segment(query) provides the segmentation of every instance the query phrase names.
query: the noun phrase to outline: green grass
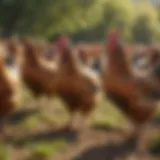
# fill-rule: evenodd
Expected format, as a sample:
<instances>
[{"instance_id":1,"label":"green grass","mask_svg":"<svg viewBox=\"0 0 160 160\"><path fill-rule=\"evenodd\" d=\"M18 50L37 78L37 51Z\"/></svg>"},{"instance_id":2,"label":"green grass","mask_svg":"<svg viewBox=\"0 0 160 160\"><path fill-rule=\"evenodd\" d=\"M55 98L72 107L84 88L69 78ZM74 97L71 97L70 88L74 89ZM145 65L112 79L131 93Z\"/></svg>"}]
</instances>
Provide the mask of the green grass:
<instances>
[{"instance_id":1,"label":"green grass","mask_svg":"<svg viewBox=\"0 0 160 160\"><path fill-rule=\"evenodd\" d=\"M30 158L36 160L43 160L48 159L52 157L57 155L61 150L65 148L66 144L66 142L62 139L57 139L56 141L52 142L53 141L49 142L39 142L35 144L31 144L28 146L30 151Z\"/></svg>"},{"instance_id":2,"label":"green grass","mask_svg":"<svg viewBox=\"0 0 160 160\"><path fill-rule=\"evenodd\" d=\"M112 127L116 127L121 128L125 123L125 119L124 117L116 107L108 101L107 101L103 99L96 107L91 120L91 124L94 125L99 125L97 124L102 125L108 127L108 126Z\"/></svg>"},{"instance_id":3,"label":"green grass","mask_svg":"<svg viewBox=\"0 0 160 160\"><path fill-rule=\"evenodd\" d=\"M25 91L24 93L23 91L22 103L25 104L33 100L34 100L34 98L32 92L28 89L27 88L23 83L23 87Z\"/></svg>"},{"instance_id":4,"label":"green grass","mask_svg":"<svg viewBox=\"0 0 160 160\"><path fill-rule=\"evenodd\" d=\"M0 146L0 160L9 160L10 158L9 152L7 146L5 144L1 143Z\"/></svg>"},{"instance_id":5,"label":"green grass","mask_svg":"<svg viewBox=\"0 0 160 160\"><path fill-rule=\"evenodd\" d=\"M18 124L19 127L23 129L31 129L39 125L40 124L54 124L58 125L61 124L66 123L66 122L69 117L68 113L67 113L65 108L60 100L56 98L55 100L50 99L52 100L50 101L54 103L50 103L50 106L46 106L46 107L42 109L38 108L40 106L34 106L39 110L38 112L34 114L29 116L23 120ZM46 105L48 103L47 101Z\"/></svg>"},{"instance_id":6,"label":"green grass","mask_svg":"<svg viewBox=\"0 0 160 160\"><path fill-rule=\"evenodd\" d=\"M39 118L39 114L34 114L36 115L33 115L29 117L22 121L18 124L20 128L25 129L31 129L37 126L41 121Z\"/></svg>"}]
</instances>

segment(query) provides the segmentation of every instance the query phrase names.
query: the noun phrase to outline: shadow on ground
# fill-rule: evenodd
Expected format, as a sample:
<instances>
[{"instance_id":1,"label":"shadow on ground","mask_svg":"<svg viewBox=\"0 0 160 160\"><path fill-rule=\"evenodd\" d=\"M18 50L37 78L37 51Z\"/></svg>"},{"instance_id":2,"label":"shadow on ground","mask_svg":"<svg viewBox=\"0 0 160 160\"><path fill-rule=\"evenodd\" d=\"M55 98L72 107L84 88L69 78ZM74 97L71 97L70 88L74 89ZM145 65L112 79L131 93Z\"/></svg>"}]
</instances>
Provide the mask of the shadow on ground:
<instances>
[{"instance_id":1,"label":"shadow on ground","mask_svg":"<svg viewBox=\"0 0 160 160\"><path fill-rule=\"evenodd\" d=\"M26 136L22 138L18 139L9 138L7 139L8 143L10 143L17 146L21 146L33 143L41 142L52 141L59 139L62 139L68 142L69 143L70 143L74 142L77 138L78 134L77 132L68 130L64 128L60 128L62 129L54 129L56 130L42 132L31 135Z\"/></svg>"},{"instance_id":2,"label":"shadow on ground","mask_svg":"<svg viewBox=\"0 0 160 160\"><path fill-rule=\"evenodd\" d=\"M22 110L15 112L17 113L12 114L9 118L8 117L6 123L12 125L18 124L20 122L28 118L28 117L38 113L40 111L37 109L24 109L26 110Z\"/></svg>"},{"instance_id":3,"label":"shadow on ground","mask_svg":"<svg viewBox=\"0 0 160 160\"><path fill-rule=\"evenodd\" d=\"M98 130L106 132L117 132L121 133L125 132L122 128L112 127L114 126L103 124L95 124L91 126L92 130L96 130L94 131Z\"/></svg>"},{"instance_id":4,"label":"shadow on ground","mask_svg":"<svg viewBox=\"0 0 160 160\"><path fill-rule=\"evenodd\" d=\"M97 159L104 160L114 160L119 157L125 158L125 157L134 152L135 148L135 144L134 142L128 143L130 142L122 142L124 143L116 144L110 143L103 146L98 146L93 148L87 149L89 150L82 152L84 153L81 153L72 160L99 160Z\"/></svg>"}]
</instances>

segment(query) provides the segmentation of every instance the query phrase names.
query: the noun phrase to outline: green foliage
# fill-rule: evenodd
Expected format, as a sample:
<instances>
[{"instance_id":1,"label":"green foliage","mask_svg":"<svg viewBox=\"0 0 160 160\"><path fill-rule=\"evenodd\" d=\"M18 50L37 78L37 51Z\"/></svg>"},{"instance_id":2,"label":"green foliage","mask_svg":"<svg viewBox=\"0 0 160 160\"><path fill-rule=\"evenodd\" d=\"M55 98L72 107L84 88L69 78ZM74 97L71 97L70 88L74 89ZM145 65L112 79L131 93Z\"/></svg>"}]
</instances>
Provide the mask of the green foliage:
<instances>
[{"instance_id":1,"label":"green foliage","mask_svg":"<svg viewBox=\"0 0 160 160\"><path fill-rule=\"evenodd\" d=\"M156 10L150 5L146 3L142 2L140 3L139 3L137 7L137 11L135 23L133 26L133 39L138 42L142 42L149 43L156 41L157 39L156 35L160 34L159 33L158 29L159 25L158 16Z\"/></svg>"},{"instance_id":2,"label":"green foliage","mask_svg":"<svg viewBox=\"0 0 160 160\"><path fill-rule=\"evenodd\" d=\"M102 20L93 27L86 30L83 30L73 36L74 40L78 39L89 40L89 41L99 39L97 40L101 40L105 33L106 33L111 30L109 29L116 28L121 31L122 34L126 40L137 42L143 42L147 43L155 41L159 39L159 24L157 12L155 8L149 3L145 1L143 1L134 4L132 1L128 0L124 0L120 1L116 0L106 0L103 6L103 15Z\"/></svg>"},{"instance_id":3,"label":"green foliage","mask_svg":"<svg viewBox=\"0 0 160 160\"><path fill-rule=\"evenodd\" d=\"M114 28L118 28L127 39L130 39L129 35L134 18L133 10L133 6L131 1L127 0L120 0L122 1L116 0L107 0L103 1L103 10L102 8L101 15L102 13L101 21L94 26L86 30L82 30L78 33L72 36L75 40L78 39L89 40L89 41L97 39L102 40L103 36L104 38L104 33L105 33L111 29Z\"/></svg>"},{"instance_id":4,"label":"green foliage","mask_svg":"<svg viewBox=\"0 0 160 160\"><path fill-rule=\"evenodd\" d=\"M111 29L112 28L118 28L123 34L127 36L127 32L128 32L132 25L134 16L133 11L133 6L131 2L132 1L124 0L119 1L117 0L108 0L106 4L105 5L105 10L104 17L105 27L107 30L107 31Z\"/></svg>"},{"instance_id":5,"label":"green foliage","mask_svg":"<svg viewBox=\"0 0 160 160\"><path fill-rule=\"evenodd\" d=\"M25 1L17 0L10 0L6 1L4 0L0 2L1 20L0 27L5 34L18 33L30 35L48 37L56 33L67 32L73 32L79 29L79 28L83 28L91 25L97 22L100 16L95 12L95 16L93 20L91 17L93 15L93 11L97 11L100 13L99 8L102 6L100 2L104 1L97 2L96 0L81 0L83 1L75 0L69 0L65 1L61 0L23 0Z\"/></svg>"},{"instance_id":6,"label":"green foliage","mask_svg":"<svg viewBox=\"0 0 160 160\"><path fill-rule=\"evenodd\" d=\"M0 33L6 35L18 34L23 35L30 35L35 37L44 38L49 38L53 37L58 34L63 33L71 35L74 40L80 39L85 40L91 41L99 40L103 40L104 33L108 32L111 28L118 28L127 40L149 43L160 39L159 25L160 17L160 7L154 8L148 1L118 0L54 0L0 0Z\"/></svg>"}]
</instances>

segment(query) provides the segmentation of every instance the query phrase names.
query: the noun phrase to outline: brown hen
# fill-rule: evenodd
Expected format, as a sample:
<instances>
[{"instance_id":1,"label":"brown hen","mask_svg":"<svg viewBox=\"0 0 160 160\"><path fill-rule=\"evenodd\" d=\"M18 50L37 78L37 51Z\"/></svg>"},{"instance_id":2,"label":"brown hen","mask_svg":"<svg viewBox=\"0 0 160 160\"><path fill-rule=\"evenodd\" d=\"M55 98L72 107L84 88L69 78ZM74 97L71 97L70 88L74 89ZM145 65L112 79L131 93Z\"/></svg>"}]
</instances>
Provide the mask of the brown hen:
<instances>
[{"instance_id":1,"label":"brown hen","mask_svg":"<svg viewBox=\"0 0 160 160\"><path fill-rule=\"evenodd\" d=\"M35 97L38 97L44 95L51 96L55 95L56 89L56 73L57 71L56 64L54 68L50 68L41 62L39 56L40 52L39 48L35 43L30 40L25 40L24 42L23 40L24 52L24 61L21 67L22 78L29 89L34 93Z\"/></svg>"},{"instance_id":2,"label":"brown hen","mask_svg":"<svg viewBox=\"0 0 160 160\"><path fill-rule=\"evenodd\" d=\"M106 71L104 76L103 81L105 92L106 94L109 98L130 120L134 125L134 129L132 133L129 137L129 139L134 139L138 137L140 133L144 128L143 127L153 115L157 105L157 103L146 98L146 96L137 79L135 81L135 79L130 70L127 62L125 56L127 54L125 48L120 41L120 35L116 32L112 32L108 35L107 39L107 43L106 47L108 59Z\"/></svg>"},{"instance_id":3,"label":"brown hen","mask_svg":"<svg viewBox=\"0 0 160 160\"><path fill-rule=\"evenodd\" d=\"M71 48L69 44L69 40L65 37L60 37L57 42L58 51L60 55L58 68L57 77L58 85L58 89L57 89L59 97L64 101L68 110L71 115L71 119L68 124L68 127L73 129L74 125L73 123L74 121L74 115L78 112L80 112L82 116L81 126L77 126L80 127L86 127L87 123L87 119L94 107L97 101L97 97L99 92L100 86L100 82L98 78L89 68L83 67L81 65L78 60L77 55L77 53Z\"/></svg>"}]
</instances>

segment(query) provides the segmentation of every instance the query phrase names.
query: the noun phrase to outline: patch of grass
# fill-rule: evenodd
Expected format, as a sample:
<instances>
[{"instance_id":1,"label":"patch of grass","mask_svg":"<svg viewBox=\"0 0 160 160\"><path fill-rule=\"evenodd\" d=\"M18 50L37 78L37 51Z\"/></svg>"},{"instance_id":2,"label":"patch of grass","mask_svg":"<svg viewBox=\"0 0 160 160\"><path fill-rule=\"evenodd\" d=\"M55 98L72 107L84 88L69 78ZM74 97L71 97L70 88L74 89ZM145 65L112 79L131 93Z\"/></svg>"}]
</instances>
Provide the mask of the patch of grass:
<instances>
[{"instance_id":1,"label":"patch of grass","mask_svg":"<svg viewBox=\"0 0 160 160\"><path fill-rule=\"evenodd\" d=\"M31 91L28 89L27 88L24 84L23 86L24 90L23 94L22 103L24 104L29 102L33 100L34 97Z\"/></svg>"},{"instance_id":2,"label":"patch of grass","mask_svg":"<svg viewBox=\"0 0 160 160\"><path fill-rule=\"evenodd\" d=\"M119 112L115 106L110 103L109 102L109 101L104 100L97 106L96 107L95 112L93 114L91 122L94 125L99 125L97 124L103 125L107 127L109 126L114 127L118 127L118 128L123 126L126 123L125 120L124 116Z\"/></svg>"},{"instance_id":3,"label":"patch of grass","mask_svg":"<svg viewBox=\"0 0 160 160\"><path fill-rule=\"evenodd\" d=\"M160 155L160 137L158 138L152 142L151 141L150 148L151 153Z\"/></svg>"},{"instance_id":4,"label":"patch of grass","mask_svg":"<svg viewBox=\"0 0 160 160\"><path fill-rule=\"evenodd\" d=\"M63 104L59 99L55 98L55 102L54 100L52 104L50 102L50 105L43 109L39 109L39 112L36 113L32 115L30 115L21 121L20 122L18 125L21 129L29 129L29 130L34 128L40 124L44 123L43 124L45 125L50 124L58 124L56 125L62 124L66 122L68 118L68 111L67 113ZM35 109L36 107L36 102L35 104ZM48 103L48 101L45 102Z\"/></svg>"},{"instance_id":5,"label":"patch of grass","mask_svg":"<svg viewBox=\"0 0 160 160\"><path fill-rule=\"evenodd\" d=\"M40 118L43 122L47 123L60 124L66 123L64 122L66 121L68 117L68 113L64 110L65 109L61 107L54 110L56 111L53 112L41 112L39 116L39 120Z\"/></svg>"},{"instance_id":6,"label":"patch of grass","mask_svg":"<svg viewBox=\"0 0 160 160\"><path fill-rule=\"evenodd\" d=\"M9 154L9 152L7 148L4 144L0 143L0 160L9 160L10 159Z\"/></svg>"},{"instance_id":7,"label":"patch of grass","mask_svg":"<svg viewBox=\"0 0 160 160\"><path fill-rule=\"evenodd\" d=\"M62 124L66 122L69 117L69 115L64 104L60 99L56 97L57 98L52 99L54 100L51 99L51 101L49 101L53 103L49 103L49 104L46 109L45 111L41 111L39 117L40 115L40 119L44 121L42 122L49 123L54 123L60 125L58 124Z\"/></svg>"},{"instance_id":8,"label":"patch of grass","mask_svg":"<svg viewBox=\"0 0 160 160\"><path fill-rule=\"evenodd\" d=\"M58 140L57 138L57 140L53 142L54 141L50 142L40 142L35 144L31 144L29 145L29 149L31 153L31 159L38 160L43 160L47 159L51 157L53 157L61 151L66 146L66 142L64 140L60 139Z\"/></svg>"},{"instance_id":9,"label":"patch of grass","mask_svg":"<svg viewBox=\"0 0 160 160\"><path fill-rule=\"evenodd\" d=\"M27 129L31 129L35 127L37 126L35 125L38 125L40 123L39 114L35 114L35 115L30 116L24 120L22 121L21 122L19 125L23 130L23 128Z\"/></svg>"}]
</instances>

